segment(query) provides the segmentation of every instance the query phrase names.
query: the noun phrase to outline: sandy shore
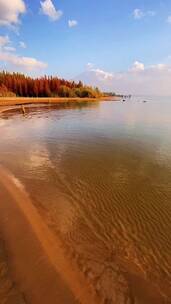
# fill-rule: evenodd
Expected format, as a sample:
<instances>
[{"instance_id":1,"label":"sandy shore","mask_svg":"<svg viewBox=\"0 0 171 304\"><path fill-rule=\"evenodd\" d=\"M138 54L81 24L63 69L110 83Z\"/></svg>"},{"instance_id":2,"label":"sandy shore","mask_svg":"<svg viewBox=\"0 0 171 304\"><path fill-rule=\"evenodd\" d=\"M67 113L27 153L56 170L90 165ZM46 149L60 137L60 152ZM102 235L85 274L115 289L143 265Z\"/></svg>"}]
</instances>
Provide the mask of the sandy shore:
<instances>
[{"instance_id":1,"label":"sandy shore","mask_svg":"<svg viewBox=\"0 0 171 304\"><path fill-rule=\"evenodd\" d=\"M74 265L65 258L65 253L60 242L51 232L45 224L22 187L13 177L0 167L0 229L5 246L11 278L11 282L15 282L16 288L15 294L17 294L16 299L10 302L14 304L25 303L37 304L58 303L84 303L99 303L97 296L91 291L91 287L85 282L81 274L74 271ZM0 298L0 303L2 303L2 298ZM19 289L20 294L16 293ZM22 300L19 301L19 296ZM7 293L6 298L9 297Z\"/></svg>"},{"instance_id":2,"label":"sandy shore","mask_svg":"<svg viewBox=\"0 0 171 304\"><path fill-rule=\"evenodd\" d=\"M53 104L60 103L75 102L79 102L77 103L83 102L85 101L90 102L98 100L99 99L91 98L84 98L86 99L80 98L31 98L19 97L16 97L12 98L0 98L0 106L9 106L18 105L35 104Z\"/></svg>"},{"instance_id":3,"label":"sandy shore","mask_svg":"<svg viewBox=\"0 0 171 304\"><path fill-rule=\"evenodd\" d=\"M104 97L100 99L92 98L4 98L0 97L0 114L6 112L18 110L22 112L23 114L23 108L27 113L27 109L34 108L47 107L51 107L64 104L69 105L74 105L92 102L107 101L119 101L121 97Z\"/></svg>"},{"instance_id":4,"label":"sandy shore","mask_svg":"<svg viewBox=\"0 0 171 304\"><path fill-rule=\"evenodd\" d=\"M25 105L28 104L49 104L68 103L75 103L92 102L102 100L113 100L117 101L121 99L120 97L112 97L94 98L28 98L22 97L6 98L0 97L0 107L3 106Z\"/></svg>"}]
</instances>

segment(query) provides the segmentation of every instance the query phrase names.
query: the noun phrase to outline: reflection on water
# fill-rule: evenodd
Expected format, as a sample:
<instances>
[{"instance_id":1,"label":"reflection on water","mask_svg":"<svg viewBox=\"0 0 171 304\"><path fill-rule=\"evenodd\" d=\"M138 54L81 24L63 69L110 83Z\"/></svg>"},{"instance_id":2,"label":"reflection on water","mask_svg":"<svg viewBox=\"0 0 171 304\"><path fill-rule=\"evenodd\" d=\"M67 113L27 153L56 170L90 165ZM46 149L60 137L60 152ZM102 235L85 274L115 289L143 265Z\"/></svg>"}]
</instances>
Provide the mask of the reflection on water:
<instances>
[{"instance_id":1,"label":"reflection on water","mask_svg":"<svg viewBox=\"0 0 171 304\"><path fill-rule=\"evenodd\" d=\"M170 303L171 293L171 165L171 101L155 101L144 103L132 101L126 103L106 102L87 107L46 110L31 111L24 117L18 114L8 116L8 120L1 119L0 161L5 165L25 184L35 204L49 224L61 238L70 256L77 261L78 267L85 274L85 278L89 281L105 303Z\"/></svg>"}]
</instances>

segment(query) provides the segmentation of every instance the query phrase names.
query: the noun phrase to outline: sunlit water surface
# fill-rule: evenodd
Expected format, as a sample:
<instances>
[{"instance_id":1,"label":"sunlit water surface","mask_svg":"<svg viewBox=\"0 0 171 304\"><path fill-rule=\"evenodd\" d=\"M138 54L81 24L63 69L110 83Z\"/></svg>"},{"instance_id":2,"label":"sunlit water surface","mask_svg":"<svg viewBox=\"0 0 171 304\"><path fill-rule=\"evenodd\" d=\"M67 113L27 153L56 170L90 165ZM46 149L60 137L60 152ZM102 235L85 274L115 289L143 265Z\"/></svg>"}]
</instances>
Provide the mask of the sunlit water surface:
<instances>
[{"instance_id":1,"label":"sunlit water surface","mask_svg":"<svg viewBox=\"0 0 171 304\"><path fill-rule=\"evenodd\" d=\"M171 291L171 128L171 99L149 99L148 103L143 103L141 98L134 98L124 103L110 102L95 103L77 107L31 110L24 116L18 113L5 115L0 119L0 162L8 168L22 181L32 198L34 203L63 242L72 258L76 260L78 267L85 275L85 279L89 280L101 297L108 303L132 303L121 300L122 291L127 288L126 276L122 278L121 274L134 272L151 284L163 295L166 303L170 303Z\"/></svg>"}]
</instances>

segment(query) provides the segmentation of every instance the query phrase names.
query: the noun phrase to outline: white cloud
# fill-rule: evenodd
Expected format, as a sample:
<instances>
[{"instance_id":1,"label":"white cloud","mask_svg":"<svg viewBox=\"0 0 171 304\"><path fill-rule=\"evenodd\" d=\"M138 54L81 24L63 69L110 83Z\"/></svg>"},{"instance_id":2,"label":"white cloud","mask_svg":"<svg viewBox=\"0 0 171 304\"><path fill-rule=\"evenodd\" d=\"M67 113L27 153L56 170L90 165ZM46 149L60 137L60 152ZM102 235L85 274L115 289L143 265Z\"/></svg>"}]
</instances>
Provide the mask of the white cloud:
<instances>
[{"instance_id":1,"label":"white cloud","mask_svg":"<svg viewBox=\"0 0 171 304\"><path fill-rule=\"evenodd\" d=\"M45 15L46 15L51 19L49 20L55 21L60 19L63 14L64 13L60 10L57 10L54 5L52 1L50 0L45 0L40 2L41 8L41 12Z\"/></svg>"},{"instance_id":2,"label":"white cloud","mask_svg":"<svg viewBox=\"0 0 171 304\"><path fill-rule=\"evenodd\" d=\"M94 65L94 64L90 62L86 65L87 70L88 69L89 69L95 66Z\"/></svg>"},{"instance_id":3,"label":"white cloud","mask_svg":"<svg viewBox=\"0 0 171 304\"><path fill-rule=\"evenodd\" d=\"M5 46L3 49L8 52L15 52L16 50L16 48L9 46Z\"/></svg>"},{"instance_id":4,"label":"white cloud","mask_svg":"<svg viewBox=\"0 0 171 304\"><path fill-rule=\"evenodd\" d=\"M0 36L0 51L3 50L1 51L13 52L17 50L13 47L9 45L12 43L11 42L8 36L7 35L5 36Z\"/></svg>"},{"instance_id":5,"label":"white cloud","mask_svg":"<svg viewBox=\"0 0 171 304\"><path fill-rule=\"evenodd\" d=\"M7 35L5 36L0 36L0 52L1 50L4 51L13 52L17 50L13 47L9 45L11 44L11 42L8 36Z\"/></svg>"},{"instance_id":6,"label":"white cloud","mask_svg":"<svg viewBox=\"0 0 171 304\"><path fill-rule=\"evenodd\" d=\"M105 80L109 80L113 79L113 74L108 72L106 72L100 69L92 69L92 71L94 71L99 78Z\"/></svg>"},{"instance_id":7,"label":"white cloud","mask_svg":"<svg viewBox=\"0 0 171 304\"><path fill-rule=\"evenodd\" d=\"M108 91L114 91L120 93L142 95L148 95L171 96L171 88L170 84L171 80L171 64L166 64L160 63L158 64L145 66L142 62L135 61L131 67L128 70L120 72L115 72L111 73L100 69L96 69L93 67L87 68L85 72L84 72L75 79L83 81L86 84L94 86L98 86L101 90Z\"/></svg>"},{"instance_id":8,"label":"white cloud","mask_svg":"<svg viewBox=\"0 0 171 304\"><path fill-rule=\"evenodd\" d=\"M20 47L24 49L28 48L27 47L26 43L22 41L20 41L19 44Z\"/></svg>"},{"instance_id":9,"label":"white cloud","mask_svg":"<svg viewBox=\"0 0 171 304\"><path fill-rule=\"evenodd\" d=\"M79 24L78 23L76 20L69 20L68 23L68 25L70 28L75 27Z\"/></svg>"},{"instance_id":10,"label":"white cloud","mask_svg":"<svg viewBox=\"0 0 171 304\"><path fill-rule=\"evenodd\" d=\"M26 8L25 4L23 0L0 0L0 26L13 26L17 25L20 21L20 15L26 12Z\"/></svg>"},{"instance_id":11,"label":"white cloud","mask_svg":"<svg viewBox=\"0 0 171 304\"><path fill-rule=\"evenodd\" d=\"M29 57L23 57L16 54L11 54L10 52L0 51L0 64L4 66L8 69L12 70L16 70L30 72L37 70L45 69L47 66L47 64L43 62L37 60L37 59Z\"/></svg>"},{"instance_id":12,"label":"white cloud","mask_svg":"<svg viewBox=\"0 0 171 304\"><path fill-rule=\"evenodd\" d=\"M167 21L170 25L171 23L171 15L169 15L167 19Z\"/></svg>"},{"instance_id":13,"label":"white cloud","mask_svg":"<svg viewBox=\"0 0 171 304\"><path fill-rule=\"evenodd\" d=\"M104 70L98 68L94 68L94 64L90 63L89 63L86 65L87 71L93 72L96 76L98 78L101 80L106 81L104 80L109 80L113 79L113 74L109 72L104 71Z\"/></svg>"},{"instance_id":14,"label":"white cloud","mask_svg":"<svg viewBox=\"0 0 171 304\"><path fill-rule=\"evenodd\" d=\"M32 72L33 71L44 69L47 67L47 64L36 59L31 57L24 57L17 54L16 55L16 50L12 45L11 47L11 42L8 36L4 36L0 36L0 68L4 68L8 70ZM22 47L26 47L25 43L20 41L20 46ZM15 53L10 53L13 52Z\"/></svg>"},{"instance_id":15,"label":"white cloud","mask_svg":"<svg viewBox=\"0 0 171 304\"><path fill-rule=\"evenodd\" d=\"M8 43L9 45L10 40L8 36L7 35L5 36L0 36L0 48L1 48L7 45Z\"/></svg>"},{"instance_id":16,"label":"white cloud","mask_svg":"<svg viewBox=\"0 0 171 304\"><path fill-rule=\"evenodd\" d=\"M139 20L147 16L152 17L154 17L156 14L156 12L151 10L147 11L144 11L138 8L134 9L133 13L134 19Z\"/></svg>"},{"instance_id":17,"label":"white cloud","mask_svg":"<svg viewBox=\"0 0 171 304\"><path fill-rule=\"evenodd\" d=\"M144 17L144 14L142 10L140 9L134 9L133 14L134 18L136 19L140 19Z\"/></svg>"},{"instance_id":18,"label":"white cloud","mask_svg":"<svg viewBox=\"0 0 171 304\"><path fill-rule=\"evenodd\" d=\"M143 63L136 61L135 61L131 69L133 71L144 71L145 67Z\"/></svg>"}]
</instances>

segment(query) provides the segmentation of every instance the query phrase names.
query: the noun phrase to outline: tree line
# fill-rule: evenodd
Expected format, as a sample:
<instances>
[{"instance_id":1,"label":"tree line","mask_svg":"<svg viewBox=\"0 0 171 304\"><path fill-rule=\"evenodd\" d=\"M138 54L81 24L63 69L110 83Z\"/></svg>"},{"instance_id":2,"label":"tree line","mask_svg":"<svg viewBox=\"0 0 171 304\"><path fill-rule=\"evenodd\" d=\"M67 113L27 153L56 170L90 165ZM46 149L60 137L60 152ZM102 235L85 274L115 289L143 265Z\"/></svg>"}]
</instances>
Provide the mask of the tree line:
<instances>
[{"instance_id":1,"label":"tree line","mask_svg":"<svg viewBox=\"0 0 171 304\"><path fill-rule=\"evenodd\" d=\"M74 81L68 81L57 77L47 76L42 77L38 78L34 78L18 73L11 73L3 71L4 72L0 72L0 97L16 97L14 96L21 97L64 97L95 98L101 97L102 95L98 88L94 88L84 85L80 80L78 83Z\"/></svg>"}]
</instances>

